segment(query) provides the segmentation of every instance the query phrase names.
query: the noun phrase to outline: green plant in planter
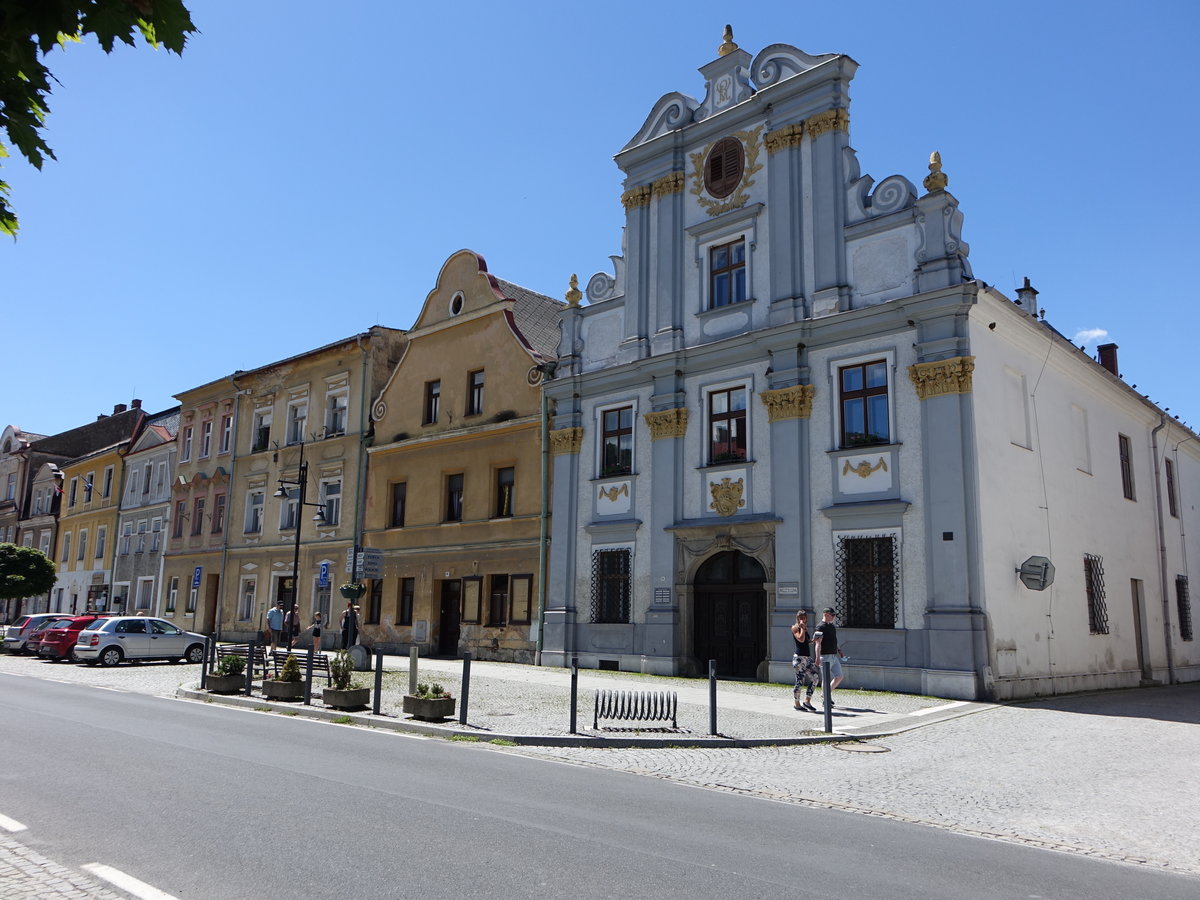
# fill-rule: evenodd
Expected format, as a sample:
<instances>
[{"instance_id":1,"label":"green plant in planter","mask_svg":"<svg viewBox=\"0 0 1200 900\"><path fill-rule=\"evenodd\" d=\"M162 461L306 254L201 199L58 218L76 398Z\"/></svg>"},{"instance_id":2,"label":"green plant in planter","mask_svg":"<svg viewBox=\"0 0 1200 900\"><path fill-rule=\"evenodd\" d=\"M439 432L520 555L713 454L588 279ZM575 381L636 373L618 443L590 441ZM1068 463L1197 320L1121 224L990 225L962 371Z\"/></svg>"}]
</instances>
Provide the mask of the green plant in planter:
<instances>
[{"instance_id":1,"label":"green plant in planter","mask_svg":"<svg viewBox=\"0 0 1200 900\"><path fill-rule=\"evenodd\" d=\"M245 669L245 658L233 655L226 655L221 658L217 664L215 674L223 676L238 676L243 674Z\"/></svg>"},{"instance_id":2,"label":"green plant in planter","mask_svg":"<svg viewBox=\"0 0 1200 900\"><path fill-rule=\"evenodd\" d=\"M418 683L415 696L422 699L452 699L451 695L445 689L440 683L434 683L431 685L427 683Z\"/></svg>"},{"instance_id":3,"label":"green plant in planter","mask_svg":"<svg viewBox=\"0 0 1200 900\"><path fill-rule=\"evenodd\" d=\"M294 655L289 655L282 666L278 678L274 680L286 682L300 682L302 679L300 666L298 657Z\"/></svg>"},{"instance_id":4,"label":"green plant in planter","mask_svg":"<svg viewBox=\"0 0 1200 900\"><path fill-rule=\"evenodd\" d=\"M354 663L348 652L344 649L338 651L329 662L329 667L334 690L348 690L351 686L351 679L354 668Z\"/></svg>"},{"instance_id":5,"label":"green plant in planter","mask_svg":"<svg viewBox=\"0 0 1200 900\"><path fill-rule=\"evenodd\" d=\"M348 582L339 586L339 591L342 597L353 600L361 598L365 593L366 589L365 585L360 582Z\"/></svg>"}]
</instances>

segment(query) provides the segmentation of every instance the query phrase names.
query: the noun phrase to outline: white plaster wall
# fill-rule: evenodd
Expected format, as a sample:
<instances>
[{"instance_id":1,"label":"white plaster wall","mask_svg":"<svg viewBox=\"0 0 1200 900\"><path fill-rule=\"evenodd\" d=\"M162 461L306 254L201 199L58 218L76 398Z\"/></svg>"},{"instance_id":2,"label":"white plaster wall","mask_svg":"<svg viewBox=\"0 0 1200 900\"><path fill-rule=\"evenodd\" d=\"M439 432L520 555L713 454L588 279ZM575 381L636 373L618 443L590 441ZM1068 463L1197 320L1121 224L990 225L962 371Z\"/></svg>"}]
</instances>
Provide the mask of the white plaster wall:
<instances>
[{"instance_id":1,"label":"white plaster wall","mask_svg":"<svg viewBox=\"0 0 1200 900\"><path fill-rule=\"evenodd\" d=\"M827 453L838 446L835 415L837 393L835 361L875 353L894 352L895 364L890 374L894 442L901 444L899 456L900 498L910 504L903 518L901 537L901 598L898 628L922 629L927 598L924 485L922 463L922 437L919 401L907 370L917 360L912 346L917 333L908 329L894 334L810 351L809 360L815 390L810 428L812 443L809 456L812 503L811 515L814 605L819 608L832 602L835 595L834 523L820 511L834 502L833 472Z\"/></svg>"},{"instance_id":2,"label":"white plaster wall","mask_svg":"<svg viewBox=\"0 0 1200 900\"><path fill-rule=\"evenodd\" d=\"M855 307L877 304L915 293L914 275L915 255L919 239L914 225L906 223L903 227L891 229L881 233L866 235L847 241L846 251Z\"/></svg>"}]
</instances>

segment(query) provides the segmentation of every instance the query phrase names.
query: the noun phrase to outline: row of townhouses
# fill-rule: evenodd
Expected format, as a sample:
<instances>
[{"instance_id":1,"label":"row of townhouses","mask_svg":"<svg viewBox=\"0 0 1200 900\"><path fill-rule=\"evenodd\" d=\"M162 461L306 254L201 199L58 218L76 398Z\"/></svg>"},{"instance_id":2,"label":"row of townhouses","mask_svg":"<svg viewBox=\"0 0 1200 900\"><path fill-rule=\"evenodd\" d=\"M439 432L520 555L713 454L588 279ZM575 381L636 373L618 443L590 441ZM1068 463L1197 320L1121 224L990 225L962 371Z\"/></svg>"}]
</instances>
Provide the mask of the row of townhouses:
<instances>
[{"instance_id":1,"label":"row of townhouses","mask_svg":"<svg viewBox=\"0 0 1200 900\"><path fill-rule=\"evenodd\" d=\"M699 675L713 659L721 676L790 681L795 610L836 610L851 684L971 699L1200 679L1189 586L1189 560L1200 554L1200 438L1125 381L1112 343L1092 357L1052 327L1029 279L1009 297L971 272L962 213L936 152L919 187L902 174L876 181L861 173L850 138L851 57L774 44L753 57L727 31L716 58L702 67L703 98L666 93L615 159L624 176L622 253L562 303L492 276L479 255L464 249L445 261L411 329L372 328L314 350L175 394L179 408L148 416L137 404L63 435L45 437L7 428L0 457L0 538L42 548L58 562L60 579L41 609L147 609L233 640L256 635L272 602L337 619L348 559L363 583L361 640L382 649L650 672Z\"/></svg>"}]
</instances>

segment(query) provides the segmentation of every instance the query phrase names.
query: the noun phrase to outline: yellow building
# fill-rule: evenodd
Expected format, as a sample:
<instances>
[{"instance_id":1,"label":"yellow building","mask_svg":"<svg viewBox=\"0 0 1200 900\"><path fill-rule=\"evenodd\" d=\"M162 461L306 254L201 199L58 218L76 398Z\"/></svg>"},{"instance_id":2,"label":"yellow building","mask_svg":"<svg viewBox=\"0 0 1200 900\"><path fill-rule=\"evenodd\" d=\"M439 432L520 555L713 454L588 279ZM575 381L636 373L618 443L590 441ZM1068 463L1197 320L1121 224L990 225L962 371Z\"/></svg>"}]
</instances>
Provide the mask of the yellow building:
<instances>
[{"instance_id":1,"label":"yellow building","mask_svg":"<svg viewBox=\"0 0 1200 900\"><path fill-rule=\"evenodd\" d=\"M363 545L383 551L384 570L362 602L362 642L384 650L403 651L415 645L422 654L456 654L468 650L478 658L531 662L534 656L541 575L540 549L543 530L541 376L556 355L562 303L491 276L482 257L463 249L447 259L408 339L405 354L372 407L375 436L370 450Z\"/></svg>"},{"instance_id":2,"label":"yellow building","mask_svg":"<svg viewBox=\"0 0 1200 900\"><path fill-rule=\"evenodd\" d=\"M232 391L214 390L210 400L213 417L225 416L232 399L234 457L229 471L208 476L212 503L224 484L215 479L228 475L226 536L219 592L218 630L223 638L238 640L255 639L265 626L265 610L277 600L286 609L297 603L306 627L317 609L327 618L340 612L332 599L345 578L346 553L357 545L361 520L360 488L369 436L368 402L381 388L402 353L405 332L375 325L367 331L275 363L235 374L227 381ZM333 647L332 631L325 629L323 647ZM203 485L197 483L187 499L194 503ZM205 412L197 408L197 421L202 429ZM185 439L186 419L181 425L181 441Z\"/></svg>"}]
</instances>

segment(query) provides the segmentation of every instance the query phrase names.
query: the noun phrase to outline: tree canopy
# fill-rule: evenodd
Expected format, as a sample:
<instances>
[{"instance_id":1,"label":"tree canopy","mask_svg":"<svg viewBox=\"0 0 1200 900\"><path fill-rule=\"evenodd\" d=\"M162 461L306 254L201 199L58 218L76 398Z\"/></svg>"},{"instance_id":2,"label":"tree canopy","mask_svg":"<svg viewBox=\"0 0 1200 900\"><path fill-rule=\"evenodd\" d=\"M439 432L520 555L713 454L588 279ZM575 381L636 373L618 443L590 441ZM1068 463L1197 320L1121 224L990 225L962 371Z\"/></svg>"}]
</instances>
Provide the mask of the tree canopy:
<instances>
[{"instance_id":1,"label":"tree canopy","mask_svg":"<svg viewBox=\"0 0 1200 900\"><path fill-rule=\"evenodd\" d=\"M135 47L139 33L149 45L181 54L189 34L196 32L183 0L0 0L0 126L7 135L7 143L0 138L0 159L9 156L8 143L15 147L39 171L45 158L56 158L43 136L53 76L43 60L52 49L83 40L86 35L93 35L107 54L118 40ZM0 179L0 233L16 236L19 221L9 204L10 186Z\"/></svg>"},{"instance_id":2,"label":"tree canopy","mask_svg":"<svg viewBox=\"0 0 1200 900\"><path fill-rule=\"evenodd\" d=\"M8 543L0 543L0 600L13 600L39 596L48 592L56 582L56 568L53 562L39 550Z\"/></svg>"}]
</instances>

